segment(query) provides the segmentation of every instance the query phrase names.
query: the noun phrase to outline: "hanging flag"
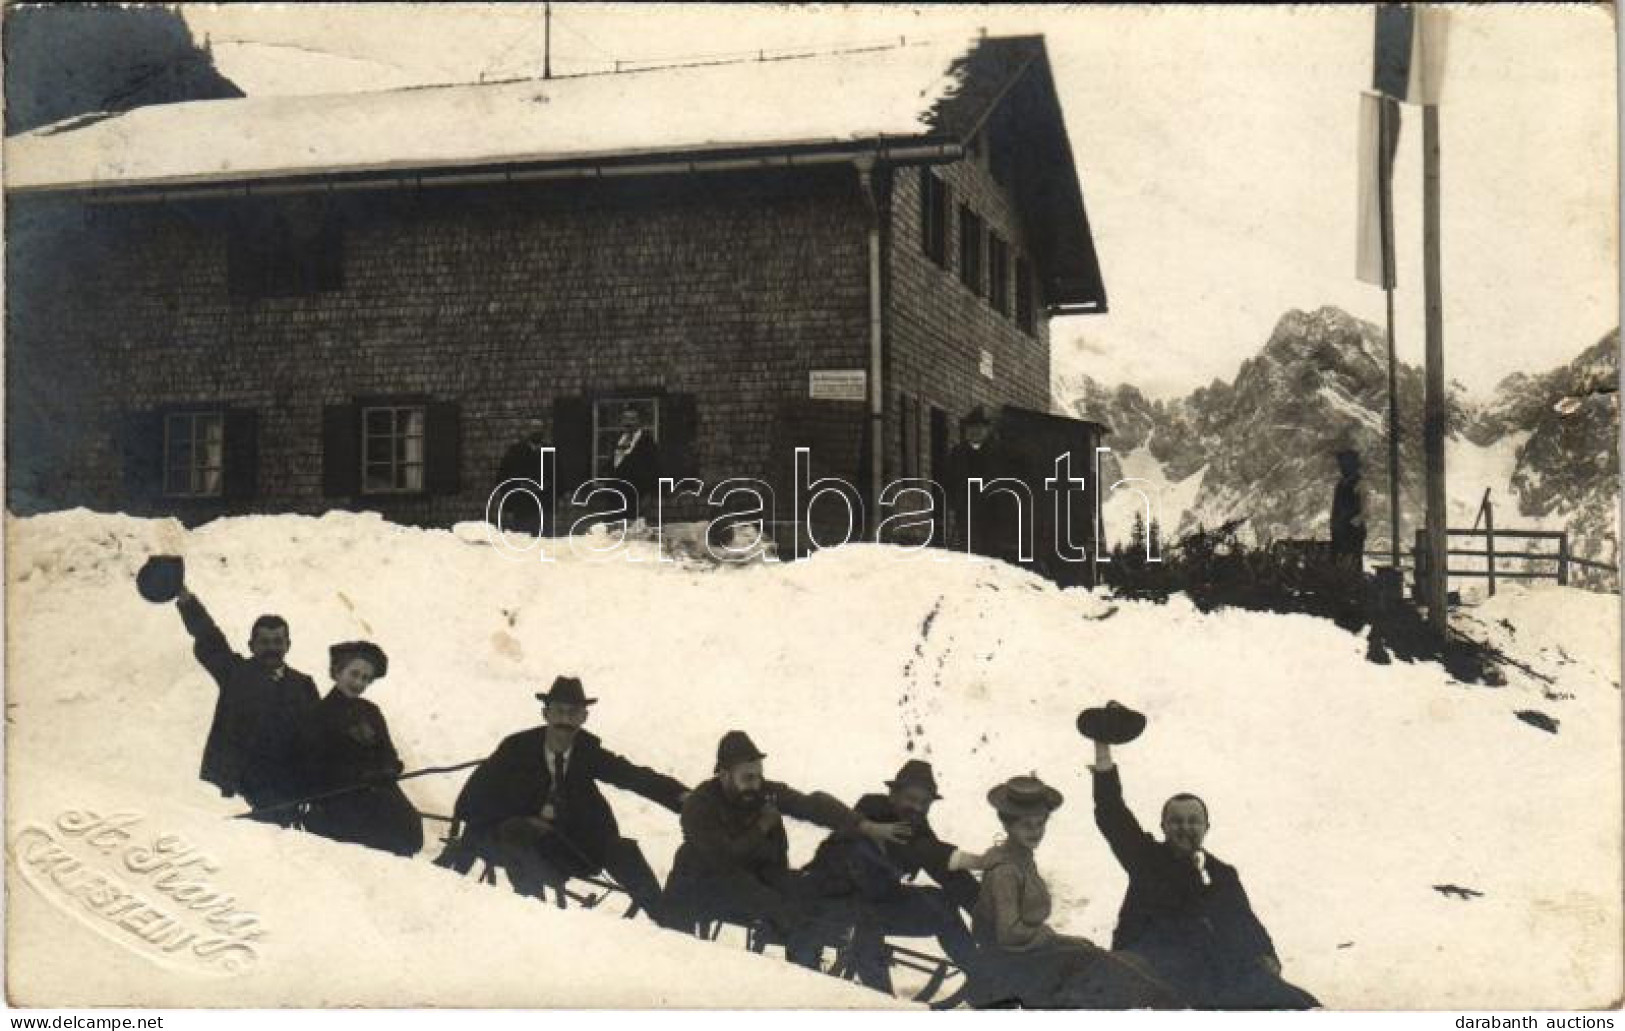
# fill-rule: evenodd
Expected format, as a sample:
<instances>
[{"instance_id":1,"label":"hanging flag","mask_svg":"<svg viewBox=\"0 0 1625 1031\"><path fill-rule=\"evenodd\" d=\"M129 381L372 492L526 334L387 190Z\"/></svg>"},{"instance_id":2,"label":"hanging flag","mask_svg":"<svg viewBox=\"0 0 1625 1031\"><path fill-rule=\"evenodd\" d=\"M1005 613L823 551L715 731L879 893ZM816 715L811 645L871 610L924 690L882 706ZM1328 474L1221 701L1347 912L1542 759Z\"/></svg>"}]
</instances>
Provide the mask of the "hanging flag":
<instances>
[{"instance_id":1,"label":"hanging flag","mask_svg":"<svg viewBox=\"0 0 1625 1031\"><path fill-rule=\"evenodd\" d=\"M1366 92L1361 95L1358 150L1357 277L1362 281L1390 290L1395 286L1395 271L1392 218L1392 169L1398 141L1401 109L1397 102L1375 93Z\"/></svg>"},{"instance_id":2,"label":"hanging flag","mask_svg":"<svg viewBox=\"0 0 1625 1031\"><path fill-rule=\"evenodd\" d=\"M1382 4L1376 8L1373 89L1396 100L1419 104L1439 104L1445 57L1445 39L1446 11L1436 5Z\"/></svg>"}]
</instances>

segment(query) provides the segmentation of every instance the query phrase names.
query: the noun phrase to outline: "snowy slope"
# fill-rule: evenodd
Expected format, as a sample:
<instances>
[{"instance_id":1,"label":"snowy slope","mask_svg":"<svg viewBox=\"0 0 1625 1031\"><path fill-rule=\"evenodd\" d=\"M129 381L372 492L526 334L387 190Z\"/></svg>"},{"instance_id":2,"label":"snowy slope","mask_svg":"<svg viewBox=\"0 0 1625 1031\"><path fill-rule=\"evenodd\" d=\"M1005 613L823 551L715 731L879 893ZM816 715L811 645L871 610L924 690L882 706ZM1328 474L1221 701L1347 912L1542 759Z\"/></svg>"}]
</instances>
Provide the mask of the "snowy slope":
<instances>
[{"instance_id":1,"label":"snowy slope","mask_svg":"<svg viewBox=\"0 0 1625 1031\"><path fill-rule=\"evenodd\" d=\"M260 611L281 611L293 625L292 664L321 678L327 643L366 634L391 652L391 675L373 689L409 768L473 758L538 717L531 694L558 672L577 672L600 699L591 724L610 746L691 782L706 776L721 731L743 727L769 755L769 775L848 798L876 788L910 755L932 760L946 797L932 818L945 837L981 849L999 829L982 795L999 778L1036 769L1068 796L1039 857L1057 893L1057 924L1105 942L1125 883L1090 822L1085 750L1071 723L1080 706L1113 697L1149 712L1151 730L1121 754L1129 802L1147 819L1173 790L1199 790L1214 811L1213 851L1238 865L1291 975L1334 1007L1599 1006L1620 995L1618 680L1512 638L1504 645L1552 683L1513 670L1507 689L1466 689L1433 665L1369 666L1363 642L1312 618L1229 611L1203 616L1186 603L1115 605L1082 590L1063 591L1011 568L955 556L900 561L897 549L853 545L791 565L709 570L611 556L588 559L551 544L554 563L509 561L468 526L454 533L398 527L364 515L249 517L197 528L76 511L9 521L10 656L8 757L14 988L24 999L128 1000L117 971L142 970L144 1001L472 1001L518 1005L624 1002L658 988L667 1004L870 1005L877 998L769 961L595 914L560 915L412 862L215 818L232 808L193 778L213 696L172 607L142 603L130 578L150 552L184 553L191 584L235 641ZM115 953L17 881L18 829L69 807L136 808L218 854L230 887L263 908L276 940L254 971L209 984L135 958L102 969ZM1617 599L1552 588L1496 598L1511 625L1556 627L1542 613L1617 628ZM663 877L679 837L671 815L622 794L616 808ZM447 812L460 780L441 776L408 784L421 808ZM1554 736L1514 718L1534 707L1561 721ZM1460 901L1433 890L1440 883L1471 887L1484 895ZM796 828L793 856L807 859L818 835Z\"/></svg>"}]
</instances>

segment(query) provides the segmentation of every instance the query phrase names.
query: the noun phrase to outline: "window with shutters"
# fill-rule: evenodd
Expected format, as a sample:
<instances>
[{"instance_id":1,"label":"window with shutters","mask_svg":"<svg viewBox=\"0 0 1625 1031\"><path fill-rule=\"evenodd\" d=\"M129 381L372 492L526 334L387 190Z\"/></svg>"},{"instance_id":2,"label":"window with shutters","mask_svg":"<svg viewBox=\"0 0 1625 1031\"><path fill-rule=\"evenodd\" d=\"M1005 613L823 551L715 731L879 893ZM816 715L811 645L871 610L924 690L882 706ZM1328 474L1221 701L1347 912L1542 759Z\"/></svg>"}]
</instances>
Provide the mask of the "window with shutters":
<instances>
[{"instance_id":1,"label":"window with shutters","mask_svg":"<svg viewBox=\"0 0 1625 1031\"><path fill-rule=\"evenodd\" d=\"M422 405L405 406L369 406L361 408L362 438L361 444L362 487L365 493L402 493L419 492L424 489L426 459L425 438L426 408Z\"/></svg>"},{"instance_id":2,"label":"window with shutters","mask_svg":"<svg viewBox=\"0 0 1625 1031\"><path fill-rule=\"evenodd\" d=\"M627 413L635 411L641 432L658 445L662 441L660 424L661 408L660 398L651 396L603 396L592 399L593 476L601 478L614 478L615 456L625 434Z\"/></svg>"},{"instance_id":3,"label":"window with shutters","mask_svg":"<svg viewBox=\"0 0 1625 1031\"><path fill-rule=\"evenodd\" d=\"M983 293L984 287L983 271L984 232L982 219L967 206L961 205L959 209L960 275L961 281L980 297Z\"/></svg>"},{"instance_id":4,"label":"window with shutters","mask_svg":"<svg viewBox=\"0 0 1625 1031\"><path fill-rule=\"evenodd\" d=\"M225 420L223 411L170 412L164 416L164 446L163 494L170 497L219 497L223 494L225 461Z\"/></svg>"},{"instance_id":5,"label":"window with shutters","mask_svg":"<svg viewBox=\"0 0 1625 1031\"><path fill-rule=\"evenodd\" d=\"M921 206L922 228L921 236L924 253L935 263L944 268L948 268L948 232L949 188L937 174L929 169L921 169Z\"/></svg>"},{"instance_id":6,"label":"window with shutters","mask_svg":"<svg viewBox=\"0 0 1625 1031\"><path fill-rule=\"evenodd\" d=\"M1008 245L1004 239L996 233L990 233L988 237L988 296L991 306L1002 315L1011 314L1010 299L1010 258Z\"/></svg>"},{"instance_id":7,"label":"window with shutters","mask_svg":"<svg viewBox=\"0 0 1625 1031\"><path fill-rule=\"evenodd\" d=\"M1029 335L1036 335L1036 307L1035 286L1031 263L1025 257L1017 257L1015 265L1015 317L1018 328Z\"/></svg>"}]
</instances>

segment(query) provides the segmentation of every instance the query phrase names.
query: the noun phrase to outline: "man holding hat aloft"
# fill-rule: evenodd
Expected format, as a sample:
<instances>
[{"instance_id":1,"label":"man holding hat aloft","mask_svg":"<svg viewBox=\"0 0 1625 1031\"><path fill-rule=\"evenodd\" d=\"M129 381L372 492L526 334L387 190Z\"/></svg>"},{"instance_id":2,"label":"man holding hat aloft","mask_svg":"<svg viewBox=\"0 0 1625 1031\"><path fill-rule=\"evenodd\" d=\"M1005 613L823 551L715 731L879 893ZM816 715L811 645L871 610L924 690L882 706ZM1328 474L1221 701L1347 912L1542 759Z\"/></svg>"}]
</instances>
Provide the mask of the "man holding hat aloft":
<instances>
[{"instance_id":1,"label":"man holding hat aloft","mask_svg":"<svg viewBox=\"0 0 1625 1031\"><path fill-rule=\"evenodd\" d=\"M975 965L977 949L959 909L969 910L975 903L979 885L969 871L982 869L983 858L939 839L928 821L929 808L941 798L930 762L911 758L886 785L888 792L864 795L854 807L859 816L878 824L899 824L906 828L904 840L875 841L856 831L835 832L823 842L805 872L814 890L823 898L848 900L857 911L852 948L858 979L867 986L889 994L893 991L883 946L887 935L936 937L945 955L967 972ZM937 888L905 884L923 871L937 883Z\"/></svg>"},{"instance_id":2,"label":"man holding hat aloft","mask_svg":"<svg viewBox=\"0 0 1625 1031\"><path fill-rule=\"evenodd\" d=\"M781 816L787 816L837 831L859 831L878 841L903 841L907 832L903 825L870 822L825 792L802 793L782 783L764 779L763 754L742 730L725 733L718 745L714 777L691 792L682 809L683 842L676 854L663 896L669 927L691 929L696 922L717 919L745 924L762 923L784 945L788 961L816 968L824 941L838 936L845 930L845 907L826 906L788 866L788 839Z\"/></svg>"},{"instance_id":3,"label":"man holding hat aloft","mask_svg":"<svg viewBox=\"0 0 1625 1031\"><path fill-rule=\"evenodd\" d=\"M1134 740L1145 726L1144 716L1113 702L1081 714L1078 728L1096 743L1092 770L1096 825L1130 879L1113 938L1113 948L1140 957L1196 1007L1216 1009L1302 1009L1319 1007L1312 995L1280 979L1281 965L1269 935L1253 910L1235 868L1211 855L1203 848L1210 821L1205 801L1190 793L1175 794L1164 803L1161 814L1162 842L1143 830L1125 802L1119 772L1112 755L1112 745Z\"/></svg>"},{"instance_id":4,"label":"man holding hat aloft","mask_svg":"<svg viewBox=\"0 0 1625 1031\"><path fill-rule=\"evenodd\" d=\"M675 813L680 811L688 789L674 778L634 764L603 746L599 738L582 728L595 699L586 696L582 682L574 676L558 676L547 693L537 693L545 725L510 735L471 775L455 803L454 817L465 825L469 844L504 867L516 892L539 896L545 887L561 885L566 879L607 873L653 918L658 918L660 885L636 841L622 836L612 810L599 785L605 783L639 795Z\"/></svg>"},{"instance_id":5,"label":"man holding hat aloft","mask_svg":"<svg viewBox=\"0 0 1625 1031\"><path fill-rule=\"evenodd\" d=\"M251 629L246 657L235 652L198 598L178 582L170 586L183 622L194 641L194 656L217 684L218 695L201 762L200 778L215 785L226 796L240 795L254 809L278 805L296 797L293 766L293 732L300 714L318 701L319 693L313 679L285 664L291 638L287 622L280 615L259 615ZM290 806L269 811L262 819L286 824L296 815Z\"/></svg>"}]
</instances>

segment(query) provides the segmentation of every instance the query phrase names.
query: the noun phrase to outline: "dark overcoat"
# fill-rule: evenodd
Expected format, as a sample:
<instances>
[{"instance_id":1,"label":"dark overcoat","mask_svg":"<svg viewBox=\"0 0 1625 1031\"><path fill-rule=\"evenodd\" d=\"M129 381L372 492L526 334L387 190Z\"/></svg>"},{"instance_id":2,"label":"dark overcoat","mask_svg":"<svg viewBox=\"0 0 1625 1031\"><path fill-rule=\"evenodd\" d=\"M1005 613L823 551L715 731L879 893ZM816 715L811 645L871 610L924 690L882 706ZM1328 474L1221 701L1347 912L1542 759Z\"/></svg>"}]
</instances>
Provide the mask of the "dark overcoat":
<instances>
[{"instance_id":1,"label":"dark overcoat","mask_svg":"<svg viewBox=\"0 0 1625 1031\"><path fill-rule=\"evenodd\" d=\"M620 837L617 821L599 786L600 782L638 794L675 813L682 810L680 798L688 789L676 779L637 765L603 747L596 735L578 730L572 745L561 795L555 806L555 827L596 868L602 868L608 847ZM468 779L457 800L454 815L476 837L489 834L505 819L538 816L549 799L553 779L545 757L545 727L537 727L508 736Z\"/></svg>"},{"instance_id":2,"label":"dark overcoat","mask_svg":"<svg viewBox=\"0 0 1625 1031\"><path fill-rule=\"evenodd\" d=\"M394 780L404 768L392 742L381 709L365 698L349 698L335 688L302 716L297 731L301 795L308 798L362 785L367 787L311 801L303 819L306 831L403 855L415 854L423 846L422 819Z\"/></svg>"},{"instance_id":3,"label":"dark overcoat","mask_svg":"<svg viewBox=\"0 0 1625 1031\"><path fill-rule=\"evenodd\" d=\"M269 805L294 797L295 728L301 713L319 700L318 690L310 677L284 665L276 674L260 663L234 652L202 604L193 596L176 602L184 624L194 640L194 655L215 681L218 695L201 762L200 778L215 785L225 796L241 795L253 806Z\"/></svg>"},{"instance_id":4,"label":"dark overcoat","mask_svg":"<svg viewBox=\"0 0 1625 1031\"><path fill-rule=\"evenodd\" d=\"M926 817L905 821L888 795L875 793L861 797L854 808L859 817L880 824L907 822L912 827L909 841L878 844L854 829L833 833L823 841L805 870L822 896L860 895L870 901L884 901L897 896L904 880L912 880L923 872L946 891L956 904L967 909L974 906L978 891L976 879L966 871L949 871L948 862L957 847L940 839Z\"/></svg>"}]
</instances>

